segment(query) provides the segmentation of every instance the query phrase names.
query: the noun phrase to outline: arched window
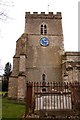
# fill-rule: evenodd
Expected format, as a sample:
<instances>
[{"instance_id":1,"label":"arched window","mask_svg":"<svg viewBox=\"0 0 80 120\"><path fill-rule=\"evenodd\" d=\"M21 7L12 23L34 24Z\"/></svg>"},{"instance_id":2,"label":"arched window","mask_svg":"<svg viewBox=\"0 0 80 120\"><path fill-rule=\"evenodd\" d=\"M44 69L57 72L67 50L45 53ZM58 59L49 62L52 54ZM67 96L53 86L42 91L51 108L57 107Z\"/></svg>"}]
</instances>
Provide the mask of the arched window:
<instances>
[{"instance_id":1,"label":"arched window","mask_svg":"<svg viewBox=\"0 0 80 120\"><path fill-rule=\"evenodd\" d=\"M40 33L43 35L46 35L47 33L47 25L45 24L41 24L41 28L39 29L41 29Z\"/></svg>"}]
</instances>

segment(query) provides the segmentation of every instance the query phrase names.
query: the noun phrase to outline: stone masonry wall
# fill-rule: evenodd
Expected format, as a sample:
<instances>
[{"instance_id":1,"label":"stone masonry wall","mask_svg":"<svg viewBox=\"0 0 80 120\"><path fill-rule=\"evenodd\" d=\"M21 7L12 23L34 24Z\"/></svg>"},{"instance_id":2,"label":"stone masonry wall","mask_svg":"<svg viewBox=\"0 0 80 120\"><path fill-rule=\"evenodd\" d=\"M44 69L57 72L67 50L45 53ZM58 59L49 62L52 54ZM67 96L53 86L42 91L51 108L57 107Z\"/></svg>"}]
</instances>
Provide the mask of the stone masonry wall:
<instances>
[{"instance_id":1,"label":"stone masonry wall","mask_svg":"<svg viewBox=\"0 0 80 120\"><path fill-rule=\"evenodd\" d=\"M63 73L64 81L72 82L79 81L80 81L80 52L66 52L65 55L64 65L62 66L64 66L63 70L64 72Z\"/></svg>"}]
</instances>

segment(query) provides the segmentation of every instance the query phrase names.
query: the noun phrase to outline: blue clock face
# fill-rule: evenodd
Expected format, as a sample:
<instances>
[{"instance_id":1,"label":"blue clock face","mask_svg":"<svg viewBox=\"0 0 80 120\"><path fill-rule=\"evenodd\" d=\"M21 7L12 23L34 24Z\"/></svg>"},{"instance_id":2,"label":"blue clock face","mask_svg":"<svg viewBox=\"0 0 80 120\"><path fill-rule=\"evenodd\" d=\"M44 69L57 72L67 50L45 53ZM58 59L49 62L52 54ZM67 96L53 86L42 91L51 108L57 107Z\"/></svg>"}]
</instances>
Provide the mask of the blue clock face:
<instances>
[{"instance_id":1,"label":"blue clock face","mask_svg":"<svg viewBox=\"0 0 80 120\"><path fill-rule=\"evenodd\" d=\"M49 45L49 43L48 38L44 37L43 36L40 40L40 44L45 47Z\"/></svg>"}]
</instances>

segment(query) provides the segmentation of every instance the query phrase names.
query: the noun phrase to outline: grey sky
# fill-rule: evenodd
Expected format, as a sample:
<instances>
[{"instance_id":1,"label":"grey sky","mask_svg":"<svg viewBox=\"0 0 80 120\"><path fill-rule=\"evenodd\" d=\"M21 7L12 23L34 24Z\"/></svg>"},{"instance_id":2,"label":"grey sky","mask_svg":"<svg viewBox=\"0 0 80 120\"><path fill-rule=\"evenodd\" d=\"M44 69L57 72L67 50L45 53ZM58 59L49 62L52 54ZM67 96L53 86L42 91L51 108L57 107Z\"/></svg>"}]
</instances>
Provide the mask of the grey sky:
<instances>
[{"instance_id":1,"label":"grey sky","mask_svg":"<svg viewBox=\"0 0 80 120\"><path fill-rule=\"evenodd\" d=\"M41 12L62 12L62 22L64 38L64 43L65 51L77 51L78 49L78 1L80 0L13 0L14 4L14 6L12 7L7 7L6 6L8 15L13 19L9 19L5 22L0 21L0 54L1 66L5 67L3 66L7 63L5 62L11 62L12 64L13 60L12 57L13 57L15 53L16 43L17 39L23 34L25 25L24 21L25 19L25 12L35 12L35 11L40 13ZM10 0L6 0L8 1Z\"/></svg>"}]
</instances>

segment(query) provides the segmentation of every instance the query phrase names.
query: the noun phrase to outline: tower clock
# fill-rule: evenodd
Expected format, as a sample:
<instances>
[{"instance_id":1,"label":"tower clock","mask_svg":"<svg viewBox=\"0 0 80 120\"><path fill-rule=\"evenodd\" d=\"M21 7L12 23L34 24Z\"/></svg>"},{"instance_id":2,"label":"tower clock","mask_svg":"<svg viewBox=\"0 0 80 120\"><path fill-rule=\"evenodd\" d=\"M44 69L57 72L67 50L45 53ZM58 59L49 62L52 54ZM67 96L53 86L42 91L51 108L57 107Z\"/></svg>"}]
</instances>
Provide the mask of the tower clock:
<instances>
[{"instance_id":1,"label":"tower clock","mask_svg":"<svg viewBox=\"0 0 80 120\"><path fill-rule=\"evenodd\" d=\"M47 37L42 37L40 40L40 45L44 46L45 47L49 45L49 41Z\"/></svg>"}]
</instances>

